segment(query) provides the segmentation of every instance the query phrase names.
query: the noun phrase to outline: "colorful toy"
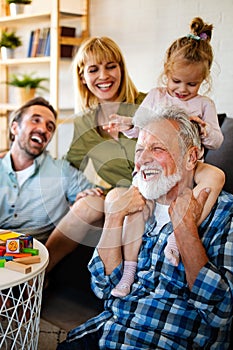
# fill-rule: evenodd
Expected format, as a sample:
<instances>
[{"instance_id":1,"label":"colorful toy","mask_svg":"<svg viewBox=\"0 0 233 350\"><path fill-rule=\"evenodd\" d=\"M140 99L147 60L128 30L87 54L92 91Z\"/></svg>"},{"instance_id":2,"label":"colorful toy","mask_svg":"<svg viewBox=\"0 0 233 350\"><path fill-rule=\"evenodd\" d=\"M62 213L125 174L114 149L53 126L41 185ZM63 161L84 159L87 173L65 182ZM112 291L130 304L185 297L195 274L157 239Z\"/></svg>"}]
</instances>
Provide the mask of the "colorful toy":
<instances>
[{"instance_id":1,"label":"colorful toy","mask_svg":"<svg viewBox=\"0 0 233 350\"><path fill-rule=\"evenodd\" d=\"M23 273L29 273L33 270L31 264L39 263L41 260L39 256L39 251L40 250L33 248L33 237L30 235L25 235L19 234L15 232L6 230L0 230L0 239L1 243L0 248L0 268L4 267L8 269Z\"/></svg>"}]
</instances>

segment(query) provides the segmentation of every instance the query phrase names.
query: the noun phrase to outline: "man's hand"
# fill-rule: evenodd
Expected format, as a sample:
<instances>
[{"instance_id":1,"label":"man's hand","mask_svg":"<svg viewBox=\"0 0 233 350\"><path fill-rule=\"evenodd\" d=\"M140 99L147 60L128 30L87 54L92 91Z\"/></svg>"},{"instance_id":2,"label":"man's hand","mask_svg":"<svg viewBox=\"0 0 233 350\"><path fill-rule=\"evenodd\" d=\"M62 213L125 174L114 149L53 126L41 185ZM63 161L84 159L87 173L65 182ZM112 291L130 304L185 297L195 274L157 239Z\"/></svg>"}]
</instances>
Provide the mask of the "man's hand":
<instances>
[{"instance_id":1,"label":"man's hand","mask_svg":"<svg viewBox=\"0 0 233 350\"><path fill-rule=\"evenodd\" d=\"M186 273L186 277L190 290L191 290L194 283L200 270L208 261L205 249L199 237L197 223L199 219L205 203L208 197L209 193L208 189L203 189L195 200L192 190L187 188L183 192L182 194L178 196L176 200L170 205L169 212L173 226L176 241Z\"/></svg>"},{"instance_id":2,"label":"man's hand","mask_svg":"<svg viewBox=\"0 0 233 350\"><path fill-rule=\"evenodd\" d=\"M195 198L191 189L187 188L178 196L175 201L172 202L169 208L169 215L170 215L174 230L176 229L178 225L182 224L182 221L189 222L197 226L198 219L199 220L206 201L209 195L209 189L207 188L202 190L199 194L197 198Z\"/></svg>"},{"instance_id":3,"label":"man's hand","mask_svg":"<svg viewBox=\"0 0 233 350\"><path fill-rule=\"evenodd\" d=\"M139 191L137 187L133 186L132 186L126 191L124 190L123 192L119 189L116 188L114 194L115 198L111 198L113 197L108 195L105 201L105 213L108 214L116 214L119 216L123 217L143 210L147 201L145 199ZM119 191L119 193L116 197L116 191Z\"/></svg>"}]
</instances>

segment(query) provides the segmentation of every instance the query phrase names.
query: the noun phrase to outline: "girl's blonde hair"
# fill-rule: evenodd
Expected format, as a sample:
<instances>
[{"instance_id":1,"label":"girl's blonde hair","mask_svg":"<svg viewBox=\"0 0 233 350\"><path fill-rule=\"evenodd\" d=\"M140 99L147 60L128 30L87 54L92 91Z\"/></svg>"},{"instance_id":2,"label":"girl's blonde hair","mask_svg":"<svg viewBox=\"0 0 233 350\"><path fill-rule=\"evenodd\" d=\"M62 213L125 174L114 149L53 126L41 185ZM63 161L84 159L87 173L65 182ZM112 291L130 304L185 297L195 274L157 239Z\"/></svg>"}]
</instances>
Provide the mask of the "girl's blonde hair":
<instances>
[{"instance_id":1,"label":"girl's blonde hair","mask_svg":"<svg viewBox=\"0 0 233 350\"><path fill-rule=\"evenodd\" d=\"M135 86L130 77L127 70L125 60L118 45L111 39L107 37L92 37L85 40L80 47L74 59L73 64L74 75L76 79L75 85L76 94L76 98L79 108L81 107L84 110L88 108L95 108L98 104L98 100L83 82L82 79L85 65L90 55L93 56L97 64L100 64L104 61L112 62L116 62L119 64L121 72L121 83L119 89L119 101L130 103L134 103L136 98L138 95L138 91Z\"/></svg>"},{"instance_id":2,"label":"girl's blonde hair","mask_svg":"<svg viewBox=\"0 0 233 350\"><path fill-rule=\"evenodd\" d=\"M181 62L184 64L203 63L203 78L209 86L208 89L209 90L211 86L210 71L212 65L213 59L213 52L210 43L213 28L213 24L207 24L199 17L195 17L192 21L190 25L190 29L191 33L186 36L179 38L172 43L168 49L166 53L164 65L164 71L163 75L167 76L168 73L172 71L174 63Z\"/></svg>"}]
</instances>

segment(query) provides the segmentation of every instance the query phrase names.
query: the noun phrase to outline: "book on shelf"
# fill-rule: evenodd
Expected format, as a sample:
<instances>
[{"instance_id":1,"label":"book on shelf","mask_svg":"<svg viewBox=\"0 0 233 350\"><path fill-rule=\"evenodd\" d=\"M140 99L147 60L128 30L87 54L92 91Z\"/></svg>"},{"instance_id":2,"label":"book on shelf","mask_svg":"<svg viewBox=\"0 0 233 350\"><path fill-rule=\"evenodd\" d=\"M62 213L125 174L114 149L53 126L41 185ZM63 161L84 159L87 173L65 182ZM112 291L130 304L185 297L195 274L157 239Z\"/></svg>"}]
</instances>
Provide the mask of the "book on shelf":
<instances>
[{"instance_id":1,"label":"book on shelf","mask_svg":"<svg viewBox=\"0 0 233 350\"><path fill-rule=\"evenodd\" d=\"M44 56L50 56L50 40L51 42L50 37L50 28L48 28L47 34L45 42L44 51Z\"/></svg>"},{"instance_id":2,"label":"book on shelf","mask_svg":"<svg viewBox=\"0 0 233 350\"><path fill-rule=\"evenodd\" d=\"M39 43L40 32L40 28L36 28L38 29L35 29L33 37L32 47L31 52L31 57L35 57L37 56L37 52Z\"/></svg>"},{"instance_id":3,"label":"book on shelf","mask_svg":"<svg viewBox=\"0 0 233 350\"><path fill-rule=\"evenodd\" d=\"M36 57L49 56L50 54L49 49L50 43L49 45L50 37L50 29L51 28L48 27L44 28L40 28L31 31L29 40L27 57Z\"/></svg>"},{"instance_id":4,"label":"book on shelf","mask_svg":"<svg viewBox=\"0 0 233 350\"><path fill-rule=\"evenodd\" d=\"M50 27L47 27L43 28L38 28L30 32L27 57L35 57L50 56L50 48L51 44L50 35ZM71 58L73 57L74 49L74 45L62 44L60 48L60 57L63 58ZM64 26L60 27L60 35L63 37L75 37L76 29L75 27L67 27Z\"/></svg>"},{"instance_id":5,"label":"book on shelf","mask_svg":"<svg viewBox=\"0 0 233 350\"><path fill-rule=\"evenodd\" d=\"M33 39L34 35L34 31L32 31L30 32L29 43L28 48L27 57L31 57L32 47Z\"/></svg>"}]
</instances>

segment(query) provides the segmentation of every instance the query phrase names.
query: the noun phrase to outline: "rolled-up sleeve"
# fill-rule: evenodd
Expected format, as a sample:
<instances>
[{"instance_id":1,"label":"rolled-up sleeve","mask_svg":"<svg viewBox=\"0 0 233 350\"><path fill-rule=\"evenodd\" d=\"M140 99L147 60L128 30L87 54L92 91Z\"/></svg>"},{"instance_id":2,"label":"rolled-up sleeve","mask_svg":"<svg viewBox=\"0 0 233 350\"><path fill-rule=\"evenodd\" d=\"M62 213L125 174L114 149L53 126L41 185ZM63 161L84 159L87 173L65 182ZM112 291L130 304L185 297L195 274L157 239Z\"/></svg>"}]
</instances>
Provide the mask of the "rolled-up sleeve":
<instances>
[{"instance_id":1,"label":"rolled-up sleeve","mask_svg":"<svg viewBox=\"0 0 233 350\"><path fill-rule=\"evenodd\" d=\"M92 289L98 298L102 299L106 299L109 298L110 293L112 289L119 281L122 275L122 270L123 266L122 263L115 268L112 272L111 275L105 275L105 272L104 265L98 253L98 249L95 249L93 256L91 260L88 265L88 268L91 274L91 285Z\"/></svg>"}]
</instances>

